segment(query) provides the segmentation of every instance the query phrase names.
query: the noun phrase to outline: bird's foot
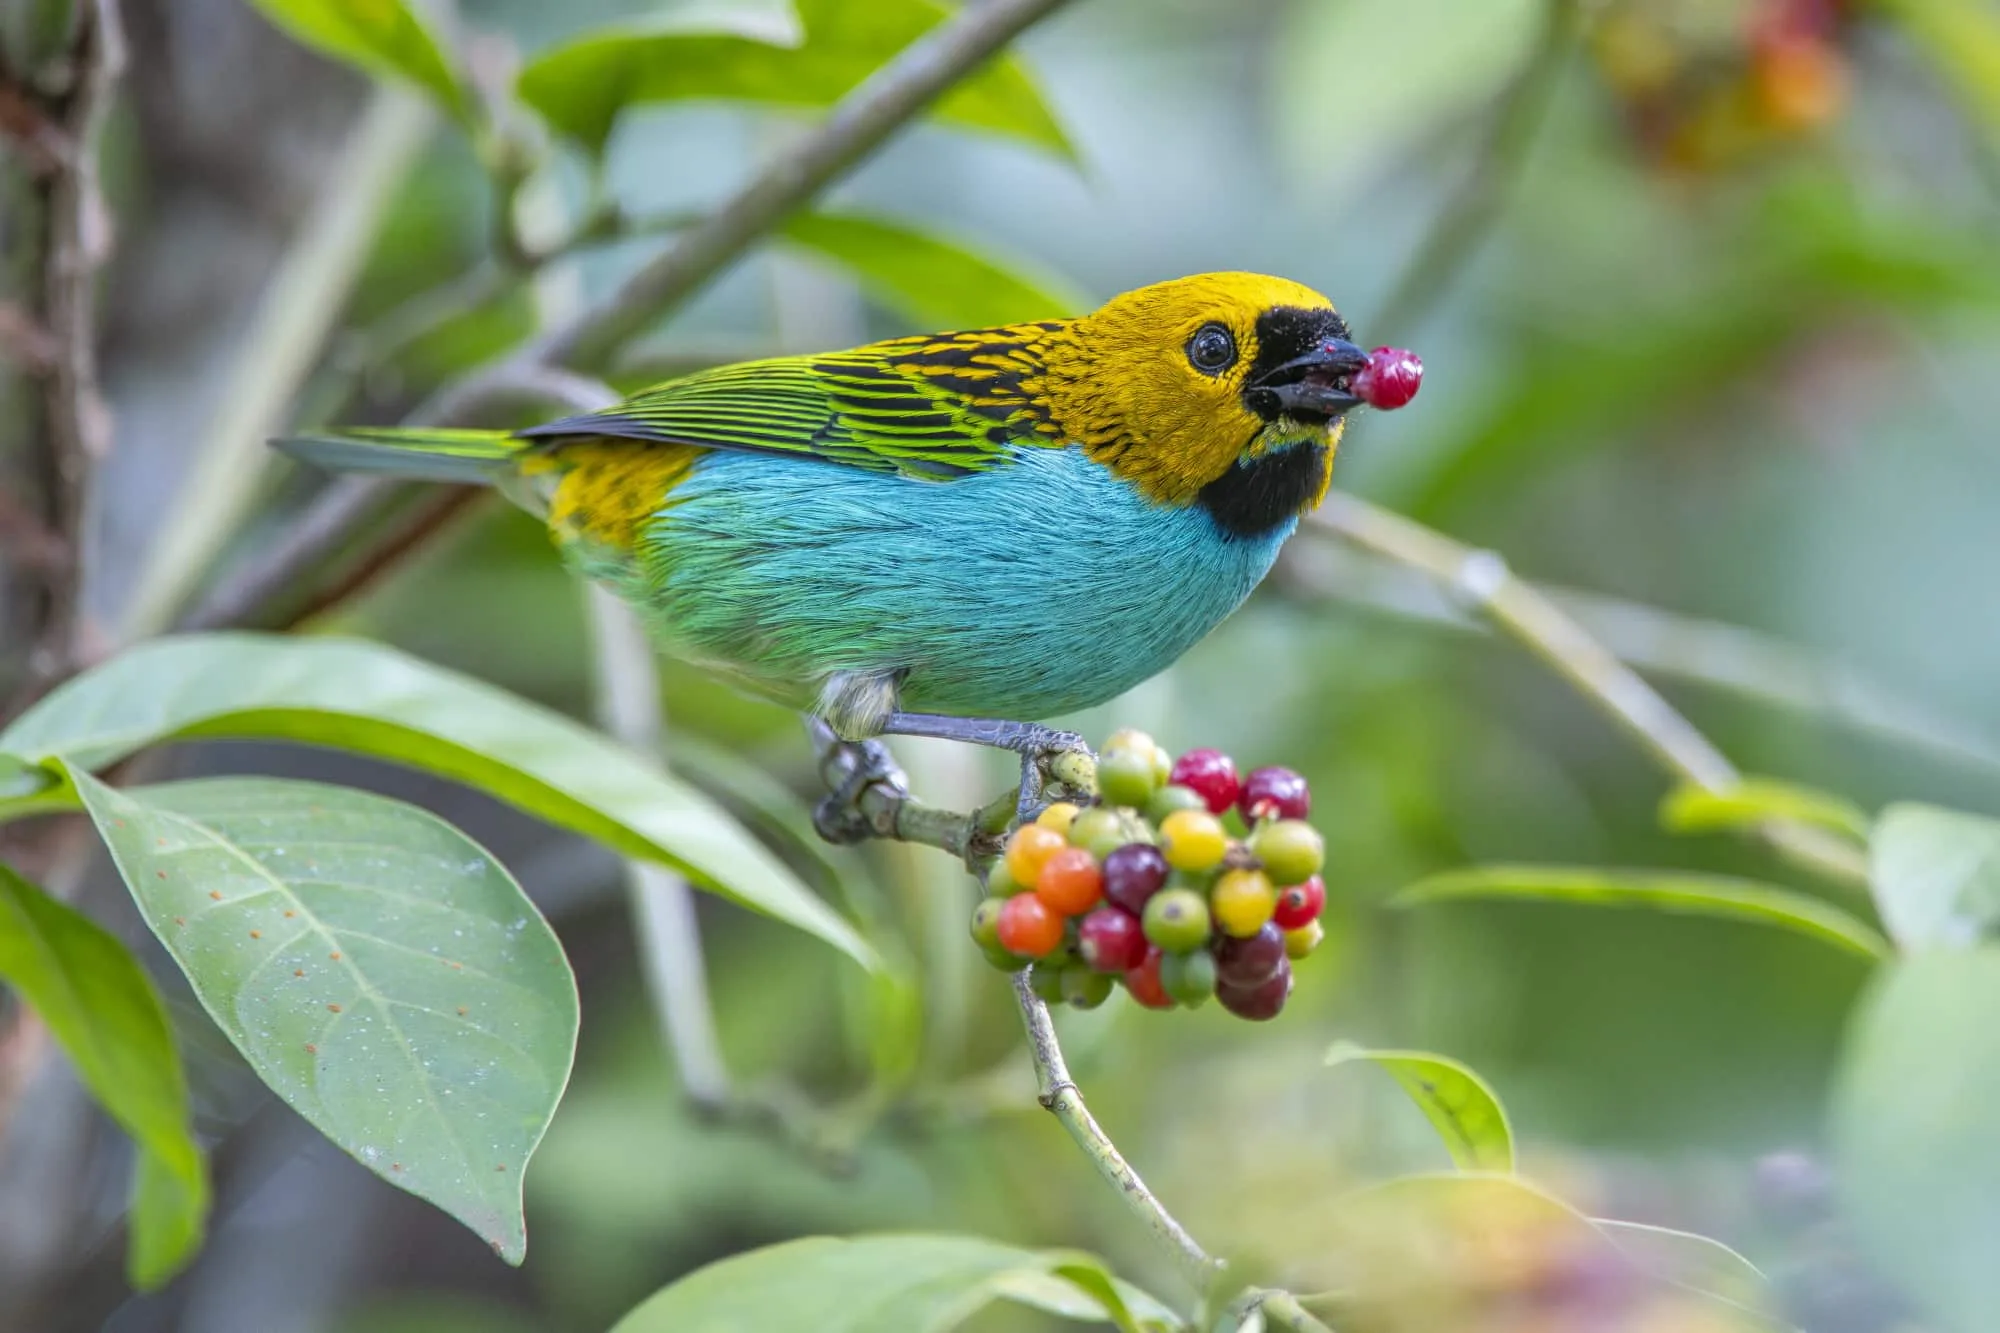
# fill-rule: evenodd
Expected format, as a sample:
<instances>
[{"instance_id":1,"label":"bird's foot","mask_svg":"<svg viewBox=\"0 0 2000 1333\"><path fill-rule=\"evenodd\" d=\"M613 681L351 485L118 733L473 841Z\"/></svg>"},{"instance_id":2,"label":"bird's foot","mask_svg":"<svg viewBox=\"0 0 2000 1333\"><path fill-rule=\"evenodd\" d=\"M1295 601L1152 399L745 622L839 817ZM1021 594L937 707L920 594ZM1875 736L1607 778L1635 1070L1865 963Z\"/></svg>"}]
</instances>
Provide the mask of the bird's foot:
<instances>
[{"instance_id":1,"label":"bird's foot","mask_svg":"<svg viewBox=\"0 0 2000 1333\"><path fill-rule=\"evenodd\" d=\"M843 741L823 722L810 718L808 722L821 756L821 777L829 792L813 808L814 829L829 842L846 846L888 834L879 824L882 816L893 822L895 809L908 797L908 780L883 743L877 740Z\"/></svg>"},{"instance_id":2,"label":"bird's foot","mask_svg":"<svg viewBox=\"0 0 2000 1333\"><path fill-rule=\"evenodd\" d=\"M894 711L881 728L884 733L944 739L1008 750L1021 756L1022 769L1015 817L1023 822L1032 818L1050 801L1075 794L1088 794L1094 788L1094 764L1089 746L1079 734L1032 723Z\"/></svg>"}]
</instances>

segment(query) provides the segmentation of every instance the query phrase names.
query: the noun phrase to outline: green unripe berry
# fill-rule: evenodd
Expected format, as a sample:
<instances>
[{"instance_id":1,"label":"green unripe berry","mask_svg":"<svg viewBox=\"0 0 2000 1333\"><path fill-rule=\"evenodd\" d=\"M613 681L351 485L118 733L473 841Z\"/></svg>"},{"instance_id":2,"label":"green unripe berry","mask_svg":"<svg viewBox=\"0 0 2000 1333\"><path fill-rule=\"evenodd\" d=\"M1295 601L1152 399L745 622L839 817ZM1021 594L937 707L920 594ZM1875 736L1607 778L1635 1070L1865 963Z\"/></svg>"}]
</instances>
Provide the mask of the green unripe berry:
<instances>
[{"instance_id":1,"label":"green unripe berry","mask_svg":"<svg viewBox=\"0 0 2000 1333\"><path fill-rule=\"evenodd\" d=\"M1032 890L1032 884L1025 885L1016 880L1007 865L1006 859L1003 857L996 860L990 868L986 888L986 896L991 897L1006 898Z\"/></svg>"},{"instance_id":2,"label":"green unripe berry","mask_svg":"<svg viewBox=\"0 0 2000 1333\"><path fill-rule=\"evenodd\" d=\"M1071 1006L1080 1009L1093 1009L1104 1003L1110 994L1114 983L1114 976L1080 964L1067 967L1061 973L1059 986L1061 998Z\"/></svg>"},{"instance_id":3,"label":"green unripe berry","mask_svg":"<svg viewBox=\"0 0 2000 1333\"><path fill-rule=\"evenodd\" d=\"M1017 972L1030 965L1032 960L996 946L991 948L982 947L982 954L988 964L997 970L1010 973Z\"/></svg>"},{"instance_id":4,"label":"green unripe berry","mask_svg":"<svg viewBox=\"0 0 2000 1333\"><path fill-rule=\"evenodd\" d=\"M1134 750L1118 750L1107 753L1100 758L1097 775L1100 798L1109 805L1143 808L1148 804L1156 785L1155 768L1150 753Z\"/></svg>"},{"instance_id":5,"label":"green unripe berry","mask_svg":"<svg viewBox=\"0 0 2000 1333\"><path fill-rule=\"evenodd\" d=\"M1198 1007L1214 995L1217 977L1216 964L1212 953L1204 948L1182 954L1164 953L1160 965L1160 977L1163 989L1179 1004L1188 1007Z\"/></svg>"},{"instance_id":6,"label":"green unripe berry","mask_svg":"<svg viewBox=\"0 0 2000 1333\"><path fill-rule=\"evenodd\" d=\"M1319 832L1303 820L1281 819L1259 826L1249 838L1249 849L1261 862L1266 873L1276 886L1285 887L1301 883L1322 869L1324 862L1324 842Z\"/></svg>"},{"instance_id":7,"label":"green unripe berry","mask_svg":"<svg viewBox=\"0 0 2000 1333\"><path fill-rule=\"evenodd\" d=\"M987 897L977 904L971 917L970 932L973 939L983 949L999 949L998 922L1006 900L1001 897Z\"/></svg>"},{"instance_id":8,"label":"green unripe berry","mask_svg":"<svg viewBox=\"0 0 2000 1333\"><path fill-rule=\"evenodd\" d=\"M1156 824L1162 822L1175 811L1183 809L1206 809L1206 804L1202 796L1189 787L1173 784L1160 787L1154 794L1145 809L1146 816Z\"/></svg>"},{"instance_id":9,"label":"green unripe berry","mask_svg":"<svg viewBox=\"0 0 2000 1333\"><path fill-rule=\"evenodd\" d=\"M1211 932L1211 919L1207 901L1198 893L1184 888L1166 888L1149 899L1142 915L1142 928L1148 940L1170 954L1183 953L1200 948L1207 943Z\"/></svg>"},{"instance_id":10,"label":"green unripe berry","mask_svg":"<svg viewBox=\"0 0 2000 1333\"><path fill-rule=\"evenodd\" d=\"M1295 961L1305 958L1318 948L1324 938L1324 927L1316 918L1302 926L1284 932L1284 939L1287 956Z\"/></svg>"},{"instance_id":11,"label":"green unripe berry","mask_svg":"<svg viewBox=\"0 0 2000 1333\"><path fill-rule=\"evenodd\" d=\"M1035 963L1029 974L1031 990L1047 1004L1061 1003L1063 999L1063 967L1059 962L1052 966L1050 960L1043 960Z\"/></svg>"},{"instance_id":12,"label":"green unripe berry","mask_svg":"<svg viewBox=\"0 0 2000 1333\"><path fill-rule=\"evenodd\" d=\"M1100 864L1120 847L1135 841L1152 841L1152 832L1142 819L1130 813L1107 806L1098 806L1081 811L1072 824L1069 837L1072 845L1090 851Z\"/></svg>"}]
</instances>

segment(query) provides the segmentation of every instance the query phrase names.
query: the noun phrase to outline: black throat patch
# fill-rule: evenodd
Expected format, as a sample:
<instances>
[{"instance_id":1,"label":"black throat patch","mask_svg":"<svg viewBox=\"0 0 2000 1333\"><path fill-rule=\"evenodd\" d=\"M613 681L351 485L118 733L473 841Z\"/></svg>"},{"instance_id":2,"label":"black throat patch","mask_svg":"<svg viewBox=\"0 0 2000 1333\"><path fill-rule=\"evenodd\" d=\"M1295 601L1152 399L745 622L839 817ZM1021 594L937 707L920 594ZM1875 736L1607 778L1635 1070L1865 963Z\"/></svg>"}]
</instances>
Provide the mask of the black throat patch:
<instances>
[{"instance_id":1,"label":"black throat patch","mask_svg":"<svg viewBox=\"0 0 2000 1333\"><path fill-rule=\"evenodd\" d=\"M1323 486L1329 461L1327 447L1318 443L1306 443L1279 449L1248 462L1240 461L1200 491L1196 502L1205 509L1226 536L1239 539L1257 538L1301 514Z\"/></svg>"}]
</instances>

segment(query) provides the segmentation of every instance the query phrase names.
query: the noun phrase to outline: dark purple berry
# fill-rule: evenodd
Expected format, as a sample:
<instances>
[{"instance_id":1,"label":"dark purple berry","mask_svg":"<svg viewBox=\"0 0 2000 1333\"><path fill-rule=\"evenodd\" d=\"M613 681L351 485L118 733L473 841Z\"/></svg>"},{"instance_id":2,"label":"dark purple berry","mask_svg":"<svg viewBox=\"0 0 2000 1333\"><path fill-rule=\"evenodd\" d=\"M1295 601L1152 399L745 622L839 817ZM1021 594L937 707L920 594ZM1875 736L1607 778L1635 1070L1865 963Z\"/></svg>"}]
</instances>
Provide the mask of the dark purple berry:
<instances>
[{"instance_id":1,"label":"dark purple berry","mask_svg":"<svg viewBox=\"0 0 2000 1333\"><path fill-rule=\"evenodd\" d=\"M1284 1007L1292 988L1292 972L1288 961L1282 961L1279 969L1260 985L1248 988L1237 988L1218 984L1216 994L1223 1007L1236 1016L1252 1021L1264 1021L1276 1017Z\"/></svg>"},{"instance_id":2,"label":"dark purple berry","mask_svg":"<svg viewBox=\"0 0 2000 1333\"><path fill-rule=\"evenodd\" d=\"M1224 935L1214 947L1219 986L1237 990L1254 989L1269 980L1287 960L1284 932L1273 923L1266 923L1254 934L1247 937Z\"/></svg>"},{"instance_id":3,"label":"dark purple berry","mask_svg":"<svg viewBox=\"0 0 2000 1333\"><path fill-rule=\"evenodd\" d=\"M1144 962L1148 945L1139 918L1118 906L1102 906L1080 919L1078 949L1083 960L1097 971L1120 975Z\"/></svg>"},{"instance_id":4,"label":"dark purple berry","mask_svg":"<svg viewBox=\"0 0 2000 1333\"><path fill-rule=\"evenodd\" d=\"M1310 810L1310 790L1305 778L1290 768L1271 766L1255 770L1245 779L1238 804L1239 810L1246 821L1254 823L1261 818L1304 819Z\"/></svg>"},{"instance_id":5,"label":"dark purple berry","mask_svg":"<svg viewBox=\"0 0 2000 1333\"><path fill-rule=\"evenodd\" d=\"M1168 863L1159 848L1147 843L1131 843L1115 849L1104 860L1102 870L1102 886L1105 899L1133 913L1141 913L1150 899L1165 883L1169 870Z\"/></svg>"},{"instance_id":6,"label":"dark purple berry","mask_svg":"<svg viewBox=\"0 0 2000 1333\"><path fill-rule=\"evenodd\" d=\"M1170 783L1187 787L1201 795L1211 813L1220 815L1235 804L1240 793L1241 783L1234 761L1228 756L1212 748L1191 750L1179 757L1171 770Z\"/></svg>"}]
</instances>

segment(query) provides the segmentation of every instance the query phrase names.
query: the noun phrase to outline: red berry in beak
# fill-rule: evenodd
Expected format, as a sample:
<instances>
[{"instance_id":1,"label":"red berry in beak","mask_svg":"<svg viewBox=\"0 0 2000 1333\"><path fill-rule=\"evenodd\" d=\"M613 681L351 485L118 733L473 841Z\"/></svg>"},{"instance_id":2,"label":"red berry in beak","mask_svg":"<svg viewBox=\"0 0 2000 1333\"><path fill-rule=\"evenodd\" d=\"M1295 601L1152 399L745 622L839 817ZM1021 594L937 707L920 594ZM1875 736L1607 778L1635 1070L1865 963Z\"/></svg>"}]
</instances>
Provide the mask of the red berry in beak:
<instances>
[{"instance_id":1,"label":"red berry in beak","mask_svg":"<svg viewBox=\"0 0 2000 1333\"><path fill-rule=\"evenodd\" d=\"M1381 410L1391 410L1403 407L1418 394L1423 372L1421 360L1415 353L1405 349L1378 347L1369 352L1367 363L1350 378L1350 391L1368 405Z\"/></svg>"}]
</instances>

